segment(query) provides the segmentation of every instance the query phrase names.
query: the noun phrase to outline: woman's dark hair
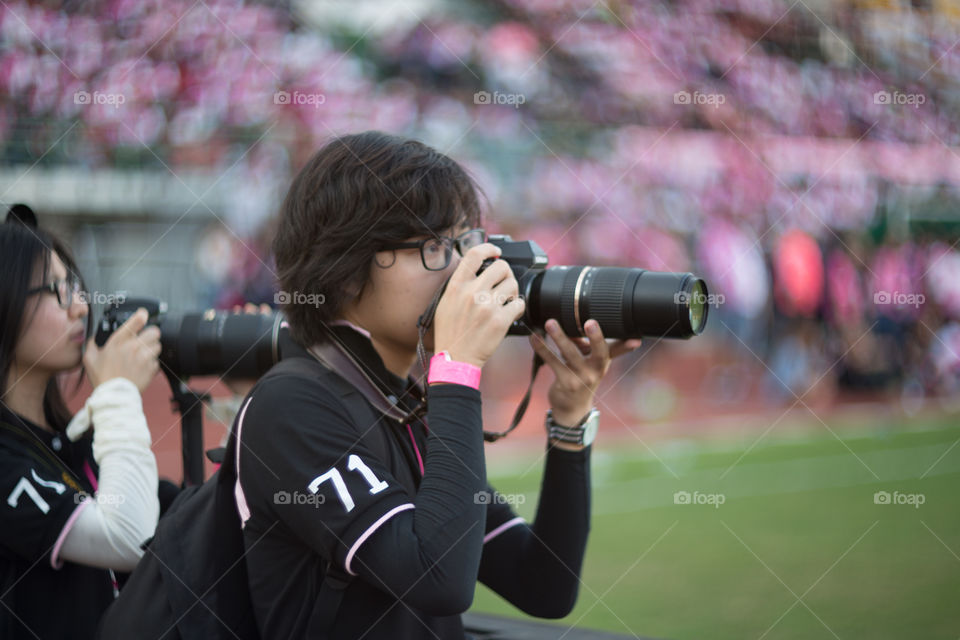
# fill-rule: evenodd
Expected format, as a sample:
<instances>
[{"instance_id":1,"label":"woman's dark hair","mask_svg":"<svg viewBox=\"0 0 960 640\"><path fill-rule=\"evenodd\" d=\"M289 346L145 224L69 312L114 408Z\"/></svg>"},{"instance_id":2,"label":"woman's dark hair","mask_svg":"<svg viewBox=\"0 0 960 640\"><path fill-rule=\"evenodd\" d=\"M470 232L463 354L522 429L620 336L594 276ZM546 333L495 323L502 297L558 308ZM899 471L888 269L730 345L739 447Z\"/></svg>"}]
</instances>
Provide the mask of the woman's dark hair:
<instances>
[{"instance_id":1,"label":"woman's dark hair","mask_svg":"<svg viewBox=\"0 0 960 640\"><path fill-rule=\"evenodd\" d=\"M478 185L458 163L421 142L376 131L338 137L324 145L294 178L281 209L273 245L281 292L322 295L323 304L288 304L284 308L293 339L305 347L327 340L326 325L338 318L345 303L366 286L375 253L385 244L404 241L412 237L444 234L461 225L480 226L481 214Z\"/></svg>"},{"instance_id":2,"label":"woman's dark hair","mask_svg":"<svg viewBox=\"0 0 960 640\"><path fill-rule=\"evenodd\" d=\"M42 269L42 282L48 282L51 265L51 256L55 252L69 272L80 277L75 261L66 246L52 234L42 229L31 226L31 222L14 213L9 214L5 223L0 224L0 257L3 267L3 277L0 283L0 394L5 395L14 358L15 347L29 321L27 310L34 307L28 304L27 290L34 284L33 278L35 270L38 266ZM64 429L72 416L63 398L57 376L52 376L45 391L43 402L45 418L51 426L58 430ZM92 335L93 318L88 315L86 325L86 336ZM77 389L83 381L82 374L78 379ZM82 289L86 289L81 280Z\"/></svg>"}]
</instances>

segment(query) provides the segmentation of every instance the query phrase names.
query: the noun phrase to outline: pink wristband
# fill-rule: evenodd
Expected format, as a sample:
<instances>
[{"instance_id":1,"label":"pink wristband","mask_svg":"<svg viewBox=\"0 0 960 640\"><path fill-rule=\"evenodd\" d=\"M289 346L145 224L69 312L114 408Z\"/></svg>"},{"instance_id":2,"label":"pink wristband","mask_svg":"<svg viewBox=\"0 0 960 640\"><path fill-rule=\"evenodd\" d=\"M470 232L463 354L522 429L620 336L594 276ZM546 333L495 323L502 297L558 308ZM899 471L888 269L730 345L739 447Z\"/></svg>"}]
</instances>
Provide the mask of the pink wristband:
<instances>
[{"instance_id":1,"label":"pink wristband","mask_svg":"<svg viewBox=\"0 0 960 640\"><path fill-rule=\"evenodd\" d=\"M471 364L451 360L449 355L445 350L437 353L431 358L428 375L428 384L436 382L460 384L479 390L481 374L481 368Z\"/></svg>"}]
</instances>

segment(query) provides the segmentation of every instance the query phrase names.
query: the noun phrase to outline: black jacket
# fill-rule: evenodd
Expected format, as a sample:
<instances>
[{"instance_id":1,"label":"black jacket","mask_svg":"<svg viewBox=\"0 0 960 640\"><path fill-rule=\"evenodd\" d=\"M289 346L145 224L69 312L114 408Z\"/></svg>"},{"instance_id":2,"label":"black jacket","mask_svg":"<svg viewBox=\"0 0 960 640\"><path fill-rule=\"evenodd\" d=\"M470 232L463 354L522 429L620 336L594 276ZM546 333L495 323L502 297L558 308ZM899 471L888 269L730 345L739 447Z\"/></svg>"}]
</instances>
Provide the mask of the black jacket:
<instances>
[{"instance_id":1,"label":"black jacket","mask_svg":"<svg viewBox=\"0 0 960 640\"><path fill-rule=\"evenodd\" d=\"M244 524L247 568L254 611L263 638L304 638L329 562L354 577L345 590L335 621L334 638L464 638L460 614L470 607L477 578L523 611L540 617L560 617L569 613L575 601L589 524L589 452L547 452L542 492L534 525L528 526L486 482L479 391L460 385L439 385L428 389L429 408L425 420L400 426L385 418L368 425L354 424L333 392L317 381L291 375L262 381L248 394L237 424L241 444L237 501ZM367 337L342 325L333 330L384 392L411 408L414 384L389 373ZM363 430L387 429L388 455L377 455L363 443ZM294 345L284 349L284 357L313 357Z\"/></svg>"}]
</instances>

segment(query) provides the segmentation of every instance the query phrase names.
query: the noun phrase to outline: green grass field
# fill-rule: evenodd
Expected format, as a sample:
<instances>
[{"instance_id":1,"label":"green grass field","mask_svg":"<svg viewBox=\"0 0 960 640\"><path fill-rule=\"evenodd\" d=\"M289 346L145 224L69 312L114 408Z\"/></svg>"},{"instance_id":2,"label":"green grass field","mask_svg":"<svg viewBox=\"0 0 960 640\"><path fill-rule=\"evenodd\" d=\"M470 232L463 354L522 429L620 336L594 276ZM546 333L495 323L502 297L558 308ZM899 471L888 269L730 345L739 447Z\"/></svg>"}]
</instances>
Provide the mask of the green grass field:
<instances>
[{"instance_id":1,"label":"green grass field","mask_svg":"<svg viewBox=\"0 0 960 640\"><path fill-rule=\"evenodd\" d=\"M753 447L759 433L731 441L674 441L647 449L640 444L596 449L593 459L593 523L578 604L562 625L610 630L629 635L676 639L769 638L960 638L960 448L960 419L929 418L897 424L876 423L866 428L829 424L842 441L817 421L803 435L781 436L774 430ZM491 463L490 480L503 493L524 493L527 501L516 510L532 520L543 463L497 464ZM518 617L524 616L482 585L477 590L473 610ZM676 504L675 492L689 492L691 504ZM875 492L888 492L891 504L876 504Z\"/></svg>"}]
</instances>

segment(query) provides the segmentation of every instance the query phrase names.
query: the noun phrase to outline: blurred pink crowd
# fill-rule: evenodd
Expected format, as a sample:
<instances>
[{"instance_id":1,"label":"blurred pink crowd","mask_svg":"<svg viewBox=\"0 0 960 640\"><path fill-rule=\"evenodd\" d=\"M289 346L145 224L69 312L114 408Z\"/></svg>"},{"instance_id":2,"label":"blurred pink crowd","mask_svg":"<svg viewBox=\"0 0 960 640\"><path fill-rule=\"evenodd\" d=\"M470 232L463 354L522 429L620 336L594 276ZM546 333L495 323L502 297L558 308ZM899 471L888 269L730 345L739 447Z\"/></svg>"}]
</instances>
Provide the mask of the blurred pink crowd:
<instances>
[{"instance_id":1,"label":"blurred pink crowd","mask_svg":"<svg viewBox=\"0 0 960 640\"><path fill-rule=\"evenodd\" d=\"M375 128L418 137L459 159L474 173L490 201L489 230L537 240L555 264L609 264L702 273L718 297L708 335L736 334L736 344L767 362L772 389L801 390L829 366L839 384L861 389L911 384L928 393L951 393L960 382L960 253L955 249L960 157L958 16L868 2L809 6L775 0L604 3L525 0L456 4L422 17L406 15L367 34L339 24L308 24L284 7L236 0L182 1L103 0L58 9L42 2L7 2L0 11L0 155L7 164L42 162L77 166L239 169L252 183L277 190L323 140L339 133ZM273 301L264 231L228 240L229 277L211 283L211 300L226 307L240 300ZM278 203L266 201L252 215L265 224Z\"/></svg>"}]
</instances>

